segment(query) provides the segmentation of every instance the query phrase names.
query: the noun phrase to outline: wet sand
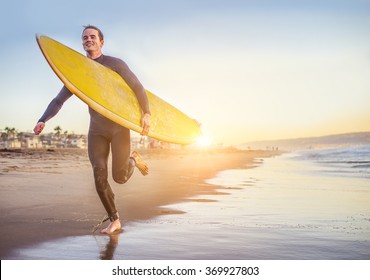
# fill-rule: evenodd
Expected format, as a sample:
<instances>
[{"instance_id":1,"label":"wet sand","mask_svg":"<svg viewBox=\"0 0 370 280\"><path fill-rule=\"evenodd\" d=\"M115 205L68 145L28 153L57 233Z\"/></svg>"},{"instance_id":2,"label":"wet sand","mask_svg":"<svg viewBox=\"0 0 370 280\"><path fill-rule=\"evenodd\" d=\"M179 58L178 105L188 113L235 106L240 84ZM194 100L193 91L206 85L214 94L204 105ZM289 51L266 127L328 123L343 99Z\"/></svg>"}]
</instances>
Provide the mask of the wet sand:
<instances>
[{"instance_id":1,"label":"wet sand","mask_svg":"<svg viewBox=\"0 0 370 280\"><path fill-rule=\"evenodd\" d=\"M2 226L0 230L1 241L0 248L0 259L12 259L17 249L60 238L91 235L91 228L93 224L97 224L104 215L104 210L95 191L91 167L85 150L73 150L58 149L52 151L38 150L0 151L0 218ZM198 195L210 195L214 197L229 190L219 186L208 184L206 180L212 178L221 170L240 168L250 168L259 164L259 158L270 157L279 154L279 152L263 151L197 151L177 150L175 151L142 151L143 156L150 166L150 175L143 177L137 170L128 183L120 185L110 181L116 195L116 203L123 222L123 226L147 221L156 217L166 215L179 215L187 211L167 206L187 201L206 203L218 199L208 198L194 198ZM52 256L40 256L40 258L49 258Z\"/></svg>"}]
</instances>

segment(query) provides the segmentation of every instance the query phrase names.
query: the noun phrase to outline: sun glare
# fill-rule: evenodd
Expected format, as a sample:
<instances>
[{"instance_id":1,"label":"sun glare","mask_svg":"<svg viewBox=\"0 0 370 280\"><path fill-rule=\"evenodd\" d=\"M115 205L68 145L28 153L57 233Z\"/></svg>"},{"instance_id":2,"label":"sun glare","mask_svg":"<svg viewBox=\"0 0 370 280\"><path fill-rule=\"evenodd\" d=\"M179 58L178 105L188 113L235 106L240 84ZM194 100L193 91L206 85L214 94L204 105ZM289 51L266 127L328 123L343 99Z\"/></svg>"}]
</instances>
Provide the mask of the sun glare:
<instances>
[{"instance_id":1,"label":"sun glare","mask_svg":"<svg viewBox=\"0 0 370 280\"><path fill-rule=\"evenodd\" d=\"M206 148L210 146L211 145L211 141L210 141L209 137L208 137L204 135L203 135L199 137L197 141L197 146L202 148Z\"/></svg>"}]
</instances>

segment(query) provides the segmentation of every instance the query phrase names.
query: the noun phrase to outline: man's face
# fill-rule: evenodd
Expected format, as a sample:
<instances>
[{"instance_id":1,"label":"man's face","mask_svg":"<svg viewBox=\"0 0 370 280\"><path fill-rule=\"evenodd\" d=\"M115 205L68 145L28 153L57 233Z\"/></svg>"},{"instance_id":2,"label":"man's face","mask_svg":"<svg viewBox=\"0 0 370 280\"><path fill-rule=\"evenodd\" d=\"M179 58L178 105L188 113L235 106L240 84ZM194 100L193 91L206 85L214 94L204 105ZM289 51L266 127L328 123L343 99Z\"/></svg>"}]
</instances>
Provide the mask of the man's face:
<instances>
[{"instance_id":1,"label":"man's face","mask_svg":"<svg viewBox=\"0 0 370 280\"><path fill-rule=\"evenodd\" d=\"M82 37L82 44L84 49L87 53L91 53L100 52L103 46L104 42L103 40L100 40L98 33L98 31L94 29L87 29L83 32Z\"/></svg>"}]
</instances>

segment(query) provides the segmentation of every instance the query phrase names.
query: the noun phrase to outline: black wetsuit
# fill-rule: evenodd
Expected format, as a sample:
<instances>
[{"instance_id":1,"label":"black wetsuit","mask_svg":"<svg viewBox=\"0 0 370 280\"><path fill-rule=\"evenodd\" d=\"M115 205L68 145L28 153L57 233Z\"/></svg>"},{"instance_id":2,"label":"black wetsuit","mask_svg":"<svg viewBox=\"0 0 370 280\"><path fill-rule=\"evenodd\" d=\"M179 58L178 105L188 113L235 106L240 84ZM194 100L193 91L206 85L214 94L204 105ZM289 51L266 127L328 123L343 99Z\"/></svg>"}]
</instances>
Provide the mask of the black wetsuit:
<instances>
[{"instance_id":1,"label":"black wetsuit","mask_svg":"<svg viewBox=\"0 0 370 280\"><path fill-rule=\"evenodd\" d=\"M107 165L110 147L112 151L112 175L114 180L118 183L123 184L130 178L134 170L135 162L133 158L130 158L130 130L106 118L89 107L90 119L90 124L88 136L88 152L90 161L93 168L96 189L108 215L112 221L118 218L118 214L115 205L114 198L114 194L107 180L108 176ZM144 88L137 78L131 71L125 62L117 58L102 55L94 60L118 73L126 82L133 91L134 91L143 113L150 113L147 96ZM73 95L66 87L63 87L57 96L52 100L39 122L46 122L58 113L65 102Z\"/></svg>"}]
</instances>

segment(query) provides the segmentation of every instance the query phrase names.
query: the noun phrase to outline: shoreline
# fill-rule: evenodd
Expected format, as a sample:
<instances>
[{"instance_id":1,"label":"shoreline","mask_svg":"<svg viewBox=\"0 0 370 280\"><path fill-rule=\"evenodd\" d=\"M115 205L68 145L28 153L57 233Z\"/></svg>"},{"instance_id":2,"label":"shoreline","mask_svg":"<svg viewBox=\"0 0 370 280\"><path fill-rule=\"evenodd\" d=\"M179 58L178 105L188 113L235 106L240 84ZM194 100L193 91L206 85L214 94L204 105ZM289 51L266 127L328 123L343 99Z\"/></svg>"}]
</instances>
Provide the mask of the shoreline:
<instances>
[{"instance_id":1,"label":"shoreline","mask_svg":"<svg viewBox=\"0 0 370 280\"><path fill-rule=\"evenodd\" d=\"M86 150L73 149L37 150L21 150L16 152L10 151L0 151L1 166L0 173L1 182L0 187L0 218L2 223L0 255L2 259L11 258L13 249L32 246L38 243L65 237L74 236L91 235L91 228L93 224L97 224L104 215L104 210L94 188L92 172ZM254 167L257 159L279 155L283 152L276 151L200 150L145 150L140 152L148 163L150 167L150 174L144 178L139 172L135 173L128 183L121 185L115 184L109 174L109 180L116 196L116 204L125 228L126 223L143 220L148 220L160 215L181 214L177 209L169 209L166 205L192 200L195 195L206 194L216 195L220 192L227 192L227 188L207 184L206 180L212 178L220 171L229 169Z\"/></svg>"}]
</instances>

